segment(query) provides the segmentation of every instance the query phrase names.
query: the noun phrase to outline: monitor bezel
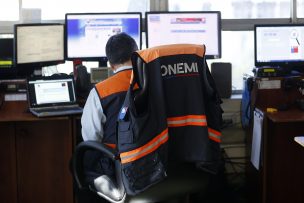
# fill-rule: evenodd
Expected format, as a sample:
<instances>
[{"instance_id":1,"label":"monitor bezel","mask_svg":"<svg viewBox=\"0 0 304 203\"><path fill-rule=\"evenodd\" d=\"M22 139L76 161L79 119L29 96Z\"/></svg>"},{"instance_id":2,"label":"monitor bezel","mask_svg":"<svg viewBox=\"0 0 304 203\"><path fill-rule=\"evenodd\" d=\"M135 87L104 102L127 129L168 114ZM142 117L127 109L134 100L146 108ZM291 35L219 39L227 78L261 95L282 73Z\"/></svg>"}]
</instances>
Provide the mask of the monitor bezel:
<instances>
[{"instance_id":1,"label":"monitor bezel","mask_svg":"<svg viewBox=\"0 0 304 203\"><path fill-rule=\"evenodd\" d=\"M149 33L148 24L148 15L151 14L217 14L218 18L217 27L218 25L218 55L211 55L205 54L206 59L220 59L222 56L222 43L221 34L222 29L221 22L221 12L219 11L150 11L145 13L145 21L146 39L146 43L147 49L149 46L148 37Z\"/></svg>"},{"instance_id":2,"label":"monitor bezel","mask_svg":"<svg viewBox=\"0 0 304 203\"><path fill-rule=\"evenodd\" d=\"M257 28L262 27L303 27L304 29L304 25L302 22L301 24L299 23L296 24L292 23L283 23L285 24L279 23L281 24L255 24L254 27L254 63L256 67L268 67L266 66L273 67L284 67L289 68L303 66L304 64L304 57L302 61L291 61L293 60L285 61L271 61L263 62L257 61Z\"/></svg>"},{"instance_id":3,"label":"monitor bezel","mask_svg":"<svg viewBox=\"0 0 304 203\"><path fill-rule=\"evenodd\" d=\"M23 24L15 24L14 27L14 65L17 69L18 75L27 76L32 74L36 70L41 70L41 68L47 66L51 66L60 64L65 63L65 51L64 38L65 28L64 24L60 23L27 23ZM17 29L20 27L29 27L32 26L38 27L49 26L58 26L62 27L63 31L62 39L63 41L63 54L62 59L57 60L43 61L38 62L18 63L17 58L18 60L18 53L17 49L18 43L18 34Z\"/></svg>"},{"instance_id":4,"label":"monitor bezel","mask_svg":"<svg viewBox=\"0 0 304 203\"><path fill-rule=\"evenodd\" d=\"M68 35L67 20L69 15L84 15L82 16L89 15L99 15L103 16L116 15L139 15L139 49L143 48L142 47L142 13L140 12L110 12L108 13L66 13L65 16L65 27L66 25L65 34L65 56L66 60L75 61L75 60L88 61L97 61L102 64L107 63L108 59L104 56L84 57L69 57L68 54Z\"/></svg>"}]
</instances>

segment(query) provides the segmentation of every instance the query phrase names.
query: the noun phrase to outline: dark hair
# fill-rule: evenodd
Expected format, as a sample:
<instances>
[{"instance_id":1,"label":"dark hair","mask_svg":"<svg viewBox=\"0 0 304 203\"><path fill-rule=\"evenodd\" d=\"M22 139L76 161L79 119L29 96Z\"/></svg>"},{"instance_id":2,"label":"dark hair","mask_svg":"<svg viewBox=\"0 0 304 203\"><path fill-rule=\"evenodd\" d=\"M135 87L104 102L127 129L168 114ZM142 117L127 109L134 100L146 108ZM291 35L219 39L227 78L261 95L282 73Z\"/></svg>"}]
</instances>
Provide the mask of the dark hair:
<instances>
[{"instance_id":1,"label":"dark hair","mask_svg":"<svg viewBox=\"0 0 304 203\"><path fill-rule=\"evenodd\" d=\"M112 65L122 64L130 60L131 56L133 52L138 50L138 47L134 39L125 33L120 33L115 35L114 35L109 38L106 45L106 54L109 61Z\"/></svg>"}]
</instances>

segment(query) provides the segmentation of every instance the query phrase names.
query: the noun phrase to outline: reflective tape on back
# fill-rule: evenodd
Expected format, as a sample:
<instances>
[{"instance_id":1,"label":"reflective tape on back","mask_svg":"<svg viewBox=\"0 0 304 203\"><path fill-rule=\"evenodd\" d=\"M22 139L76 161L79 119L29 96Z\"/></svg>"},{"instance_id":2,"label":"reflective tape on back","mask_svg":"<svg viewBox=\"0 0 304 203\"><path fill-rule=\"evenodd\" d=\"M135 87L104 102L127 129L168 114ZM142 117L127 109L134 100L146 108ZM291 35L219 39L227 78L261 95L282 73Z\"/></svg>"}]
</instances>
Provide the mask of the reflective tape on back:
<instances>
[{"instance_id":1,"label":"reflective tape on back","mask_svg":"<svg viewBox=\"0 0 304 203\"><path fill-rule=\"evenodd\" d=\"M124 152L120 154L121 162L123 164L131 162L139 159L153 152L159 148L160 146L168 141L168 128L165 129L165 130L150 141L144 145L136 149L126 152Z\"/></svg>"},{"instance_id":2,"label":"reflective tape on back","mask_svg":"<svg viewBox=\"0 0 304 203\"><path fill-rule=\"evenodd\" d=\"M221 132L215 130L211 128L208 128L209 139L210 139L216 142L221 142Z\"/></svg>"},{"instance_id":3,"label":"reflective tape on back","mask_svg":"<svg viewBox=\"0 0 304 203\"><path fill-rule=\"evenodd\" d=\"M198 126L207 126L206 116L204 115L188 115L184 116L176 117L171 117L167 119L168 125L170 127L178 127L191 125Z\"/></svg>"}]
</instances>

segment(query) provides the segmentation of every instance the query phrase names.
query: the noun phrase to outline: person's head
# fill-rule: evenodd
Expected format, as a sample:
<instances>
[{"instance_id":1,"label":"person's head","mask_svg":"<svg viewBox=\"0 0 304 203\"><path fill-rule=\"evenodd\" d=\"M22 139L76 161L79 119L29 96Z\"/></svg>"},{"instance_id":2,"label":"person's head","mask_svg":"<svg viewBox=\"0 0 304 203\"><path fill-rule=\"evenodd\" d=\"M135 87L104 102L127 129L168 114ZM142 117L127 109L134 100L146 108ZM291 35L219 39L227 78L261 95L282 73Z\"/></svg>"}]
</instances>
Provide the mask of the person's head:
<instances>
[{"instance_id":1,"label":"person's head","mask_svg":"<svg viewBox=\"0 0 304 203\"><path fill-rule=\"evenodd\" d=\"M134 39L125 33L121 33L114 35L109 38L106 45L106 55L108 59L111 66L111 67L115 68L116 67L127 63L131 63L131 56L133 52L138 50L138 47Z\"/></svg>"}]
</instances>

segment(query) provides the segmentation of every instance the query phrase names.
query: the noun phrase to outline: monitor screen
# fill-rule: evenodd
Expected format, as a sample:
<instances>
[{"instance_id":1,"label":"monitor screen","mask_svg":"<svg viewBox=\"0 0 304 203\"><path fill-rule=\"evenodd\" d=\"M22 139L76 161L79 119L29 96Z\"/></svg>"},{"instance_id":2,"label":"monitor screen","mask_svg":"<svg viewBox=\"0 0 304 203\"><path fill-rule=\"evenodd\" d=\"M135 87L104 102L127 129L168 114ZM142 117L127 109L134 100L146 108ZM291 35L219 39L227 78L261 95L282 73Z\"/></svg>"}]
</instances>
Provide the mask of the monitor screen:
<instances>
[{"instance_id":1,"label":"monitor screen","mask_svg":"<svg viewBox=\"0 0 304 203\"><path fill-rule=\"evenodd\" d=\"M106 61L105 47L108 39L111 36L121 32L124 32L131 36L136 41L139 48L141 47L141 13L70 13L65 15L66 31L66 58L70 60L79 59L87 61Z\"/></svg>"},{"instance_id":2,"label":"monitor screen","mask_svg":"<svg viewBox=\"0 0 304 203\"><path fill-rule=\"evenodd\" d=\"M259 67L260 66L291 66L304 65L304 24L277 24L273 25L255 25L254 33L255 37L255 65Z\"/></svg>"},{"instance_id":3,"label":"monitor screen","mask_svg":"<svg viewBox=\"0 0 304 203\"><path fill-rule=\"evenodd\" d=\"M146 31L147 29L146 38L146 42L148 47L169 44L187 43L196 44L205 44L206 48L206 58L221 58L221 17L220 12L216 11L211 12L146 12Z\"/></svg>"},{"instance_id":4,"label":"monitor screen","mask_svg":"<svg viewBox=\"0 0 304 203\"><path fill-rule=\"evenodd\" d=\"M32 67L40 67L52 65L56 65L64 62L64 24L17 24L14 26L15 42L15 47L14 51L15 55L15 63L17 67L21 67L25 66Z\"/></svg>"},{"instance_id":5,"label":"monitor screen","mask_svg":"<svg viewBox=\"0 0 304 203\"><path fill-rule=\"evenodd\" d=\"M0 68L11 68L13 64L13 38L0 38Z\"/></svg>"},{"instance_id":6,"label":"monitor screen","mask_svg":"<svg viewBox=\"0 0 304 203\"><path fill-rule=\"evenodd\" d=\"M13 65L13 37L3 37L5 38L0 38L0 79L3 79L15 77L15 69Z\"/></svg>"}]
</instances>

